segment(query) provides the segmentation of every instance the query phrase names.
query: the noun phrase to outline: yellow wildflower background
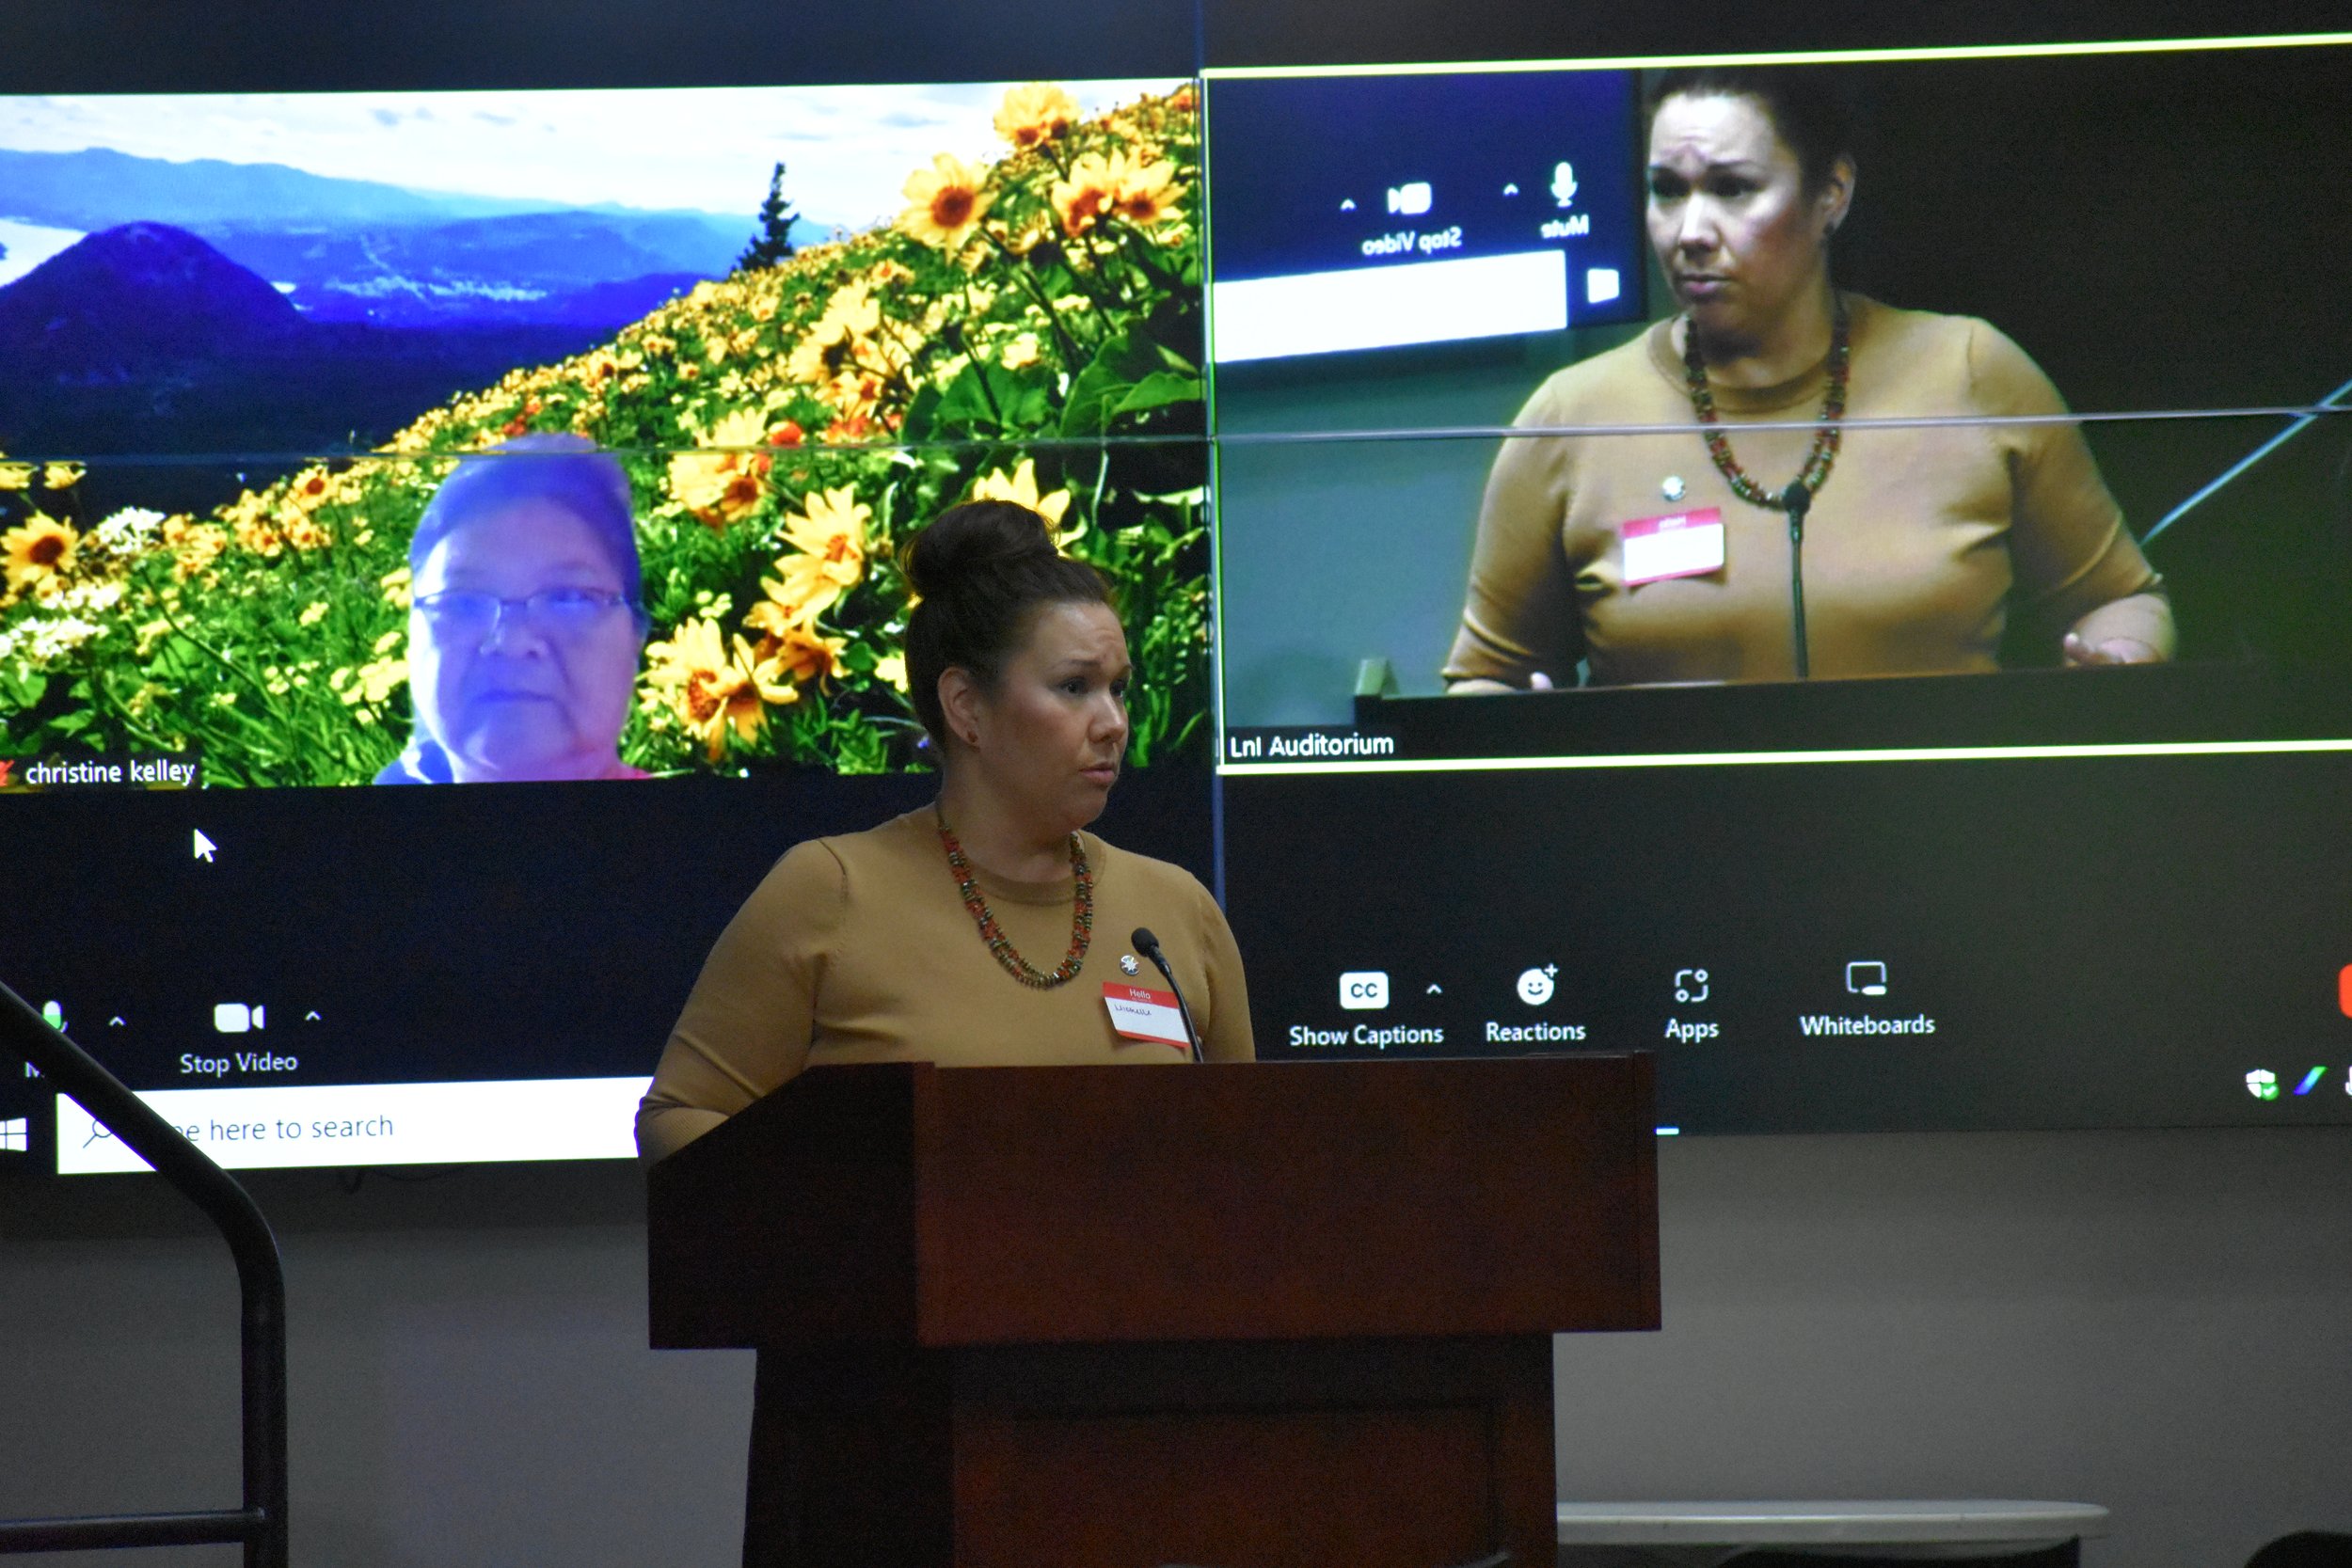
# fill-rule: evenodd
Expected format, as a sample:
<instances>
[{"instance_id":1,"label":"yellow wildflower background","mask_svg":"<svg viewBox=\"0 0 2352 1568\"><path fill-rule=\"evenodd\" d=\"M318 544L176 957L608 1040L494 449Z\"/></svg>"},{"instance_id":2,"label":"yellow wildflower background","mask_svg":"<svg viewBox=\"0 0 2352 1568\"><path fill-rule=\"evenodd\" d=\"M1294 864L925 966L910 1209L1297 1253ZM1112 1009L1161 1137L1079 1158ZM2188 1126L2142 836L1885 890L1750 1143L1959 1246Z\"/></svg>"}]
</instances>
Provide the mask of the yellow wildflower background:
<instances>
[{"instance_id":1,"label":"yellow wildflower background","mask_svg":"<svg viewBox=\"0 0 2352 1568\"><path fill-rule=\"evenodd\" d=\"M82 515L76 465L0 461L0 755L58 750L199 751L212 784L347 784L371 780L406 739L407 543L423 506L456 457L532 431L575 431L618 453L632 478L650 633L623 756L659 773L801 764L865 773L920 764L902 653L906 596L895 552L937 512L966 499L1014 499L1040 511L1066 553L1099 564L1118 582L1136 659L1134 758L1148 764L1198 735L1207 707L1198 127L1188 86L1086 119L1062 87L1034 83L1009 90L994 119L1004 155L977 164L943 152L906 178L897 220L695 288L583 355L507 376L424 413L373 454L309 463L202 517L124 508L101 520Z\"/></svg>"}]
</instances>

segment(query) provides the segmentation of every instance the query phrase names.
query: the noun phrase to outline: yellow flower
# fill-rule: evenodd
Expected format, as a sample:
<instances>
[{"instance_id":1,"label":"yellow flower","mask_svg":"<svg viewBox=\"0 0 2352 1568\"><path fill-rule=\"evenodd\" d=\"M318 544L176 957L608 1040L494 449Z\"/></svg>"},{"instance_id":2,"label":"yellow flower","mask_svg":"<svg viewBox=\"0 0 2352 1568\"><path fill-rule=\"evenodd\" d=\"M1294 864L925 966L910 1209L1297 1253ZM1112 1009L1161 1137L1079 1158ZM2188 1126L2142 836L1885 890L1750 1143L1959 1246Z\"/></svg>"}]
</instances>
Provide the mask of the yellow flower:
<instances>
[{"instance_id":1,"label":"yellow flower","mask_svg":"<svg viewBox=\"0 0 2352 1568\"><path fill-rule=\"evenodd\" d=\"M46 465L43 470L42 481L44 487L53 491L70 488L84 477L87 470L82 464L71 462L54 462Z\"/></svg>"},{"instance_id":2,"label":"yellow flower","mask_svg":"<svg viewBox=\"0 0 2352 1568\"><path fill-rule=\"evenodd\" d=\"M412 590L412 569L405 564L385 575L379 579L385 600L395 607L404 610L409 609Z\"/></svg>"},{"instance_id":3,"label":"yellow flower","mask_svg":"<svg viewBox=\"0 0 2352 1568\"><path fill-rule=\"evenodd\" d=\"M766 450L703 451L676 453L670 462L669 478L673 495L708 527L720 531L755 510L765 493L771 459ZM769 433L762 411L750 407L724 416L699 439L701 448L763 449Z\"/></svg>"},{"instance_id":4,"label":"yellow flower","mask_svg":"<svg viewBox=\"0 0 2352 1568\"><path fill-rule=\"evenodd\" d=\"M1114 190L1114 205L1119 216L1135 227L1153 226L1175 214L1176 205L1184 189L1175 184L1175 166L1165 160L1131 160L1123 153L1114 154L1107 166Z\"/></svg>"},{"instance_id":5,"label":"yellow flower","mask_svg":"<svg viewBox=\"0 0 2352 1568\"><path fill-rule=\"evenodd\" d=\"M714 621L696 619L681 624L671 639L647 645L646 683L653 689L644 702L649 708L666 705L706 747L707 759L715 764L723 756L730 728L739 740L748 742L759 733L768 705L784 705L799 701L798 689L772 683L772 671L755 664L746 640L738 635L730 651Z\"/></svg>"},{"instance_id":6,"label":"yellow flower","mask_svg":"<svg viewBox=\"0 0 2352 1568\"><path fill-rule=\"evenodd\" d=\"M903 654L891 654L877 659L873 672L875 677L885 682L903 693L909 690L909 681Z\"/></svg>"},{"instance_id":7,"label":"yellow flower","mask_svg":"<svg viewBox=\"0 0 2352 1568\"><path fill-rule=\"evenodd\" d=\"M1009 341L1001 352L1000 362L1005 369L1017 371L1038 364L1041 357L1041 343L1034 332L1023 332Z\"/></svg>"},{"instance_id":8,"label":"yellow flower","mask_svg":"<svg viewBox=\"0 0 2352 1568\"><path fill-rule=\"evenodd\" d=\"M794 349L787 368L794 380L805 384L821 384L852 366L858 347L880 326L880 309L864 282L852 282L836 291L817 321Z\"/></svg>"},{"instance_id":9,"label":"yellow flower","mask_svg":"<svg viewBox=\"0 0 2352 1568\"><path fill-rule=\"evenodd\" d=\"M775 563L778 577L762 581L769 599L787 625L809 625L863 578L870 508L855 500L853 490L846 486L810 495L804 501L803 515L787 520L786 539L803 552L779 558Z\"/></svg>"},{"instance_id":10,"label":"yellow flower","mask_svg":"<svg viewBox=\"0 0 2352 1568\"><path fill-rule=\"evenodd\" d=\"M761 669L797 683L834 676L840 669L840 655L848 639L826 637L804 626L785 625L770 632L755 654ZM748 620L758 625L762 611L778 610L771 600L755 607Z\"/></svg>"},{"instance_id":11,"label":"yellow flower","mask_svg":"<svg viewBox=\"0 0 2352 1568\"><path fill-rule=\"evenodd\" d=\"M905 182L902 192L910 203L898 221L900 230L920 241L952 253L961 250L977 228L993 198L982 190L983 173L944 151L934 156L931 170L916 170Z\"/></svg>"},{"instance_id":12,"label":"yellow flower","mask_svg":"<svg viewBox=\"0 0 2352 1568\"><path fill-rule=\"evenodd\" d=\"M33 464L21 462L0 461L0 492L25 490L31 486L34 473Z\"/></svg>"},{"instance_id":13,"label":"yellow flower","mask_svg":"<svg viewBox=\"0 0 2352 1568\"><path fill-rule=\"evenodd\" d=\"M993 119L994 128L1016 149L1026 150L1065 135L1078 116L1078 105L1065 89L1049 83L1033 83L1010 88Z\"/></svg>"},{"instance_id":14,"label":"yellow flower","mask_svg":"<svg viewBox=\"0 0 2352 1568\"><path fill-rule=\"evenodd\" d=\"M1066 235L1074 238L1096 226L1117 199L1117 188L1110 164L1098 153L1089 152L1074 160L1068 178L1054 182L1049 197Z\"/></svg>"},{"instance_id":15,"label":"yellow flower","mask_svg":"<svg viewBox=\"0 0 2352 1568\"><path fill-rule=\"evenodd\" d=\"M339 670L329 684L339 689L340 699L345 705L357 706L363 703L373 706L380 706L409 679L407 663L404 657L385 657L367 663L351 673L351 684L344 689L342 678L345 673ZM401 634L393 634L396 641Z\"/></svg>"},{"instance_id":16,"label":"yellow flower","mask_svg":"<svg viewBox=\"0 0 2352 1568\"><path fill-rule=\"evenodd\" d=\"M304 609L297 616L297 625L308 627L315 625L326 617L329 610L328 604L323 600L314 602Z\"/></svg>"},{"instance_id":17,"label":"yellow flower","mask_svg":"<svg viewBox=\"0 0 2352 1568\"><path fill-rule=\"evenodd\" d=\"M229 531L214 524L194 524L183 516L174 516L164 523L161 532L166 545L171 548L175 556L174 576L183 581L202 572L227 548L230 539Z\"/></svg>"},{"instance_id":18,"label":"yellow flower","mask_svg":"<svg viewBox=\"0 0 2352 1568\"><path fill-rule=\"evenodd\" d=\"M0 558L4 558L7 583L12 591L33 590L54 583L72 563L78 538L72 527L35 511L24 524L0 536Z\"/></svg>"},{"instance_id":19,"label":"yellow flower","mask_svg":"<svg viewBox=\"0 0 2352 1568\"><path fill-rule=\"evenodd\" d=\"M982 477L972 488L971 499L976 501L1004 501L1023 506L1041 516L1060 546L1068 541L1057 530L1073 498L1067 488L1041 496L1032 459L1025 457L1010 474L998 470ZM1068 538L1074 538L1083 528L1073 528Z\"/></svg>"},{"instance_id":20,"label":"yellow flower","mask_svg":"<svg viewBox=\"0 0 2352 1568\"><path fill-rule=\"evenodd\" d=\"M1173 215L1184 188L1175 185L1176 167L1166 160L1133 158L1120 151L1105 158L1096 153L1086 153L1073 163L1068 179L1054 183L1051 199L1066 234L1073 238L1097 225L1105 216L1115 214L1137 228L1155 225Z\"/></svg>"}]
</instances>

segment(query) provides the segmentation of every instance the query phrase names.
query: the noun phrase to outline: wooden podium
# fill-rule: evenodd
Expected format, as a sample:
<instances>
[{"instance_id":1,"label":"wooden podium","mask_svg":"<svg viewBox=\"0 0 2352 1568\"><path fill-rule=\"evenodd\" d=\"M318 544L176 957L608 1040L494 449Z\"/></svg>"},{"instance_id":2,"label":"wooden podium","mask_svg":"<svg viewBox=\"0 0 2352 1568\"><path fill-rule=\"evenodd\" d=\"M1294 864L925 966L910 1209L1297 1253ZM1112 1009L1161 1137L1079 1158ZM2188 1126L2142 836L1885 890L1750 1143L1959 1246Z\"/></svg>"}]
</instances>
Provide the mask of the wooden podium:
<instances>
[{"instance_id":1,"label":"wooden podium","mask_svg":"<svg viewBox=\"0 0 2352 1568\"><path fill-rule=\"evenodd\" d=\"M854 1568L1439 1568L1504 1553L1520 1568L1550 1564L1555 1551L1551 1334L1659 1326L1652 1064L1641 1057L941 1069L923 1064L815 1069L663 1163L649 1175L651 1338L655 1347L758 1350L745 1562Z\"/></svg>"}]
</instances>

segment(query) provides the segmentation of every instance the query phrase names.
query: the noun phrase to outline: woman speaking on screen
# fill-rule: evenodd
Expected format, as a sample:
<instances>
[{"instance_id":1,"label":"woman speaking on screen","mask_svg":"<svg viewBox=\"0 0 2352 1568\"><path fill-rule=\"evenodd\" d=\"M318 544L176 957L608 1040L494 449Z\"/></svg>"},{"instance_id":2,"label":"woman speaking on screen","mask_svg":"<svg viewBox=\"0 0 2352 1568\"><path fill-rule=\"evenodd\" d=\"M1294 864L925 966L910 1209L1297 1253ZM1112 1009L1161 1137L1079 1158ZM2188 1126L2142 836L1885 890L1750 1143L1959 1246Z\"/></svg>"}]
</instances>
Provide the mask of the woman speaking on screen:
<instances>
[{"instance_id":1,"label":"woman speaking on screen","mask_svg":"<svg viewBox=\"0 0 2352 1568\"><path fill-rule=\"evenodd\" d=\"M1667 433L1506 438L1489 477L1460 628L1444 673L1459 691L1597 684L1773 680L1799 673L1788 506L1800 508L1805 648L1814 677L1994 671L2012 613L2036 643L2073 666L2164 660L2174 645L2170 608L2073 423L1975 422L2067 412L2055 388L2020 348L1983 321L1895 309L1835 287L1829 245L1856 194L1856 167L1843 111L1806 71L1699 70L1664 73L1649 110L1646 221L1651 246L1681 309L1631 342L1557 372L1518 416L1519 427L1652 426ZM1846 421L1922 418L1954 422L1849 429Z\"/></svg>"},{"instance_id":2,"label":"woman speaking on screen","mask_svg":"<svg viewBox=\"0 0 2352 1568\"><path fill-rule=\"evenodd\" d=\"M864 832L804 842L784 855L720 937L687 1001L638 1117L639 1148L650 1160L668 1154L814 1064L924 1059L946 1065L1184 1063L1182 1030L1152 1005L1113 1013L1109 992L1165 986L1127 934L1148 927L1172 966L1209 1059L1248 1060L1255 1054L1241 960L1221 911L1199 881L1176 866L1117 849L1083 830L1102 813L1127 748L1129 653L1104 578L1091 566L1059 556L1040 515L1009 502L978 502L951 509L914 539L904 562L916 598L905 641L912 697L944 768L936 802Z\"/></svg>"}]
</instances>

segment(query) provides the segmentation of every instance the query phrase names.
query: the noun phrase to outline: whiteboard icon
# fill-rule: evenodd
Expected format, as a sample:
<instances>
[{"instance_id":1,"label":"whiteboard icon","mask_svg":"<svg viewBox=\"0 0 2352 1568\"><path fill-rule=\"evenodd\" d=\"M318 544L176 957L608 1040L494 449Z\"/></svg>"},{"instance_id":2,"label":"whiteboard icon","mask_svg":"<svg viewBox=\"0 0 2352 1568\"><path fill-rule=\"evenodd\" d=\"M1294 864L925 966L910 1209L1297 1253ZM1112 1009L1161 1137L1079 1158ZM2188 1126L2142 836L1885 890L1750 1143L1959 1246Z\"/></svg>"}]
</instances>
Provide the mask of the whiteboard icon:
<instances>
[{"instance_id":1,"label":"whiteboard icon","mask_svg":"<svg viewBox=\"0 0 2352 1568\"><path fill-rule=\"evenodd\" d=\"M1619 298L1623 290L1620 272L1613 268L1589 268L1585 274L1587 303L1595 305L1610 303Z\"/></svg>"},{"instance_id":2,"label":"whiteboard icon","mask_svg":"<svg viewBox=\"0 0 2352 1568\"><path fill-rule=\"evenodd\" d=\"M1390 188L1387 193L1387 211L1392 214L1416 216L1427 214L1431 209L1433 201L1432 185L1426 182L1415 182Z\"/></svg>"},{"instance_id":3,"label":"whiteboard icon","mask_svg":"<svg viewBox=\"0 0 2352 1568\"><path fill-rule=\"evenodd\" d=\"M1550 189L1557 207L1563 209L1571 207L1579 186L1574 175L1571 164L1563 161L1555 166Z\"/></svg>"},{"instance_id":4,"label":"whiteboard icon","mask_svg":"<svg viewBox=\"0 0 2352 1568\"><path fill-rule=\"evenodd\" d=\"M1887 966L1882 961L1852 961L1846 966L1846 988L1849 993L1875 997L1887 995L1888 988Z\"/></svg>"}]
</instances>

